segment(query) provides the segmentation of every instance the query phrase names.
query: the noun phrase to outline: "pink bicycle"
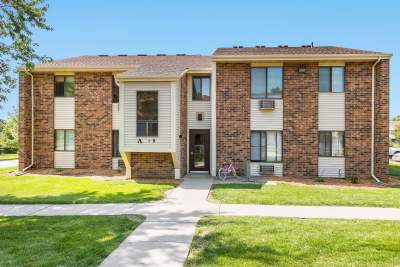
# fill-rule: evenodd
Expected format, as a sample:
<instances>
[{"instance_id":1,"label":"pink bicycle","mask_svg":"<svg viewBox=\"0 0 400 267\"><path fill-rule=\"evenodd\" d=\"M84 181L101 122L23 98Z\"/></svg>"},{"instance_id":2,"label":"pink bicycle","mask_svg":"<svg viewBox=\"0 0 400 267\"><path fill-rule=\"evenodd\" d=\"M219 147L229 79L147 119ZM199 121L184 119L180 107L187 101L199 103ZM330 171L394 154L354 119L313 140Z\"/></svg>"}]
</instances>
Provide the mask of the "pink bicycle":
<instances>
[{"instance_id":1,"label":"pink bicycle","mask_svg":"<svg viewBox=\"0 0 400 267\"><path fill-rule=\"evenodd\" d=\"M235 177L237 176L236 171L233 165L232 161L231 160L230 164L224 163L223 167L221 167L218 171L218 176L222 181L226 181L226 178L229 177Z\"/></svg>"}]
</instances>

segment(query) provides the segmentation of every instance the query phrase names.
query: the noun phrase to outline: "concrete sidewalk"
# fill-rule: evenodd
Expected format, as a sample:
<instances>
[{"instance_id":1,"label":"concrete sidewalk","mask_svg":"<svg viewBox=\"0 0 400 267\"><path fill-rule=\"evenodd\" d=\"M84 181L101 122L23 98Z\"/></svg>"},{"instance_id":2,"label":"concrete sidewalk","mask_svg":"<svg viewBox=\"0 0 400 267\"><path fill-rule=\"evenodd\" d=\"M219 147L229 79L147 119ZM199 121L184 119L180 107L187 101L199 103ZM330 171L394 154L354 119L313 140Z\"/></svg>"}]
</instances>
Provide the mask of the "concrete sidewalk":
<instances>
[{"instance_id":1,"label":"concrete sidewalk","mask_svg":"<svg viewBox=\"0 0 400 267\"><path fill-rule=\"evenodd\" d=\"M0 160L0 168L5 168L14 167L18 166L18 160Z\"/></svg>"},{"instance_id":2,"label":"concrete sidewalk","mask_svg":"<svg viewBox=\"0 0 400 267\"><path fill-rule=\"evenodd\" d=\"M202 216L210 215L233 216L260 216L283 217L312 218L360 219L379 220L400 220L400 209L396 208L341 207L321 206L299 206L265 205L220 204L207 202L207 197L212 184L212 178L204 175L192 175L185 178L183 182L162 201L137 204L132 203L120 204L77 204L55 205L0 205L0 216L46 216L69 215L101 215L140 214L146 216L146 220L114 251L105 259L101 266L182 266L187 256L198 219Z\"/></svg>"}]
</instances>

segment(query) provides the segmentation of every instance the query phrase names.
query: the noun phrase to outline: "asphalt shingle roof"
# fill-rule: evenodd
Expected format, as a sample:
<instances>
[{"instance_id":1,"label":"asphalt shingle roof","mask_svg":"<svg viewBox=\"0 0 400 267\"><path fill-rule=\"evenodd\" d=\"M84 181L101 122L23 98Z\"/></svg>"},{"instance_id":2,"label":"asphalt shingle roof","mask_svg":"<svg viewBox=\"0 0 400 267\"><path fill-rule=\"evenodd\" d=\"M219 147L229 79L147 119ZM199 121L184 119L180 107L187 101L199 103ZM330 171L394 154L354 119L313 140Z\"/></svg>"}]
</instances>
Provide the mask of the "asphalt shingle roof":
<instances>
[{"instance_id":1,"label":"asphalt shingle roof","mask_svg":"<svg viewBox=\"0 0 400 267\"><path fill-rule=\"evenodd\" d=\"M47 70L65 70L78 71L88 69L100 70L121 71L119 77L135 78L168 77L177 77L188 69L200 69L211 68L212 56L190 55L185 55L138 55L134 56L128 55L108 56L104 55L92 56L83 56L73 57L36 65L36 71ZM380 55L391 56L389 54L378 52L363 50L330 46L313 46L289 47L285 46L271 47L257 46L259 47L245 47L219 48L213 53L212 57L237 56L265 56L266 58L276 56L285 55L295 57L299 55L306 56L331 55Z\"/></svg>"},{"instance_id":2,"label":"asphalt shingle roof","mask_svg":"<svg viewBox=\"0 0 400 267\"><path fill-rule=\"evenodd\" d=\"M221 56L260 55L324 55L336 55L365 54L385 54L385 53L363 50L347 48L338 47L334 46L316 46L312 47L308 46L302 47L289 47L284 46L280 47L248 47L226 48L218 48L213 54L213 56Z\"/></svg>"}]
</instances>

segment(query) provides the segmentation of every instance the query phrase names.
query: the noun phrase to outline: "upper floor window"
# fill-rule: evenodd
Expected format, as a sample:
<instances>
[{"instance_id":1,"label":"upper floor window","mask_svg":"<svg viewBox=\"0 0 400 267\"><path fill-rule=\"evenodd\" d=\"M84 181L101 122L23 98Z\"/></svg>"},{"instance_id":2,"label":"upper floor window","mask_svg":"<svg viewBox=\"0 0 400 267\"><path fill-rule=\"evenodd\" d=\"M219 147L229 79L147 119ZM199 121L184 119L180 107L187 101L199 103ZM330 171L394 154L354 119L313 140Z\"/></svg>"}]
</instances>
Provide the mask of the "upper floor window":
<instances>
[{"instance_id":1,"label":"upper floor window","mask_svg":"<svg viewBox=\"0 0 400 267\"><path fill-rule=\"evenodd\" d=\"M344 67L320 67L319 70L319 92L335 92L339 93L344 92Z\"/></svg>"},{"instance_id":2,"label":"upper floor window","mask_svg":"<svg viewBox=\"0 0 400 267\"><path fill-rule=\"evenodd\" d=\"M193 83L192 100L197 100L210 101L210 78L208 77L193 77Z\"/></svg>"},{"instance_id":3,"label":"upper floor window","mask_svg":"<svg viewBox=\"0 0 400 267\"><path fill-rule=\"evenodd\" d=\"M136 135L139 137L154 137L158 136L158 91L137 91L137 124Z\"/></svg>"},{"instance_id":4,"label":"upper floor window","mask_svg":"<svg viewBox=\"0 0 400 267\"><path fill-rule=\"evenodd\" d=\"M251 131L251 161L279 162L282 161L282 131Z\"/></svg>"},{"instance_id":5,"label":"upper floor window","mask_svg":"<svg viewBox=\"0 0 400 267\"><path fill-rule=\"evenodd\" d=\"M319 156L324 157L343 157L344 155L344 132L338 131L323 131L319 132Z\"/></svg>"},{"instance_id":6,"label":"upper floor window","mask_svg":"<svg viewBox=\"0 0 400 267\"><path fill-rule=\"evenodd\" d=\"M75 94L75 80L74 76L55 76L55 91L54 95L57 97L73 97Z\"/></svg>"},{"instance_id":7,"label":"upper floor window","mask_svg":"<svg viewBox=\"0 0 400 267\"><path fill-rule=\"evenodd\" d=\"M112 99L113 103L119 103L119 87L116 83L114 76L112 79Z\"/></svg>"},{"instance_id":8,"label":"upper floor window","mask_svg":"<svg viewBox=\"0 0 400 267\"><path fill-rule=\"evenodd\" d=\"M257 99L273 98L276 99L282 98L283 78L283 71L281 67L270 67L266 68L251 68L251 97Z\"/></svg>"},{"instance_id":9,"label":"upper floor window","mask_svg":"<svg viewBox=\"0 0 400 267\"><path fill-rule=\"evenodd\" d=\"M75 149L75 131L73 130L55 130L55 134L54 138L55 144L54 143L55 151L74 151Z\"/></svg>"}]
</instances>

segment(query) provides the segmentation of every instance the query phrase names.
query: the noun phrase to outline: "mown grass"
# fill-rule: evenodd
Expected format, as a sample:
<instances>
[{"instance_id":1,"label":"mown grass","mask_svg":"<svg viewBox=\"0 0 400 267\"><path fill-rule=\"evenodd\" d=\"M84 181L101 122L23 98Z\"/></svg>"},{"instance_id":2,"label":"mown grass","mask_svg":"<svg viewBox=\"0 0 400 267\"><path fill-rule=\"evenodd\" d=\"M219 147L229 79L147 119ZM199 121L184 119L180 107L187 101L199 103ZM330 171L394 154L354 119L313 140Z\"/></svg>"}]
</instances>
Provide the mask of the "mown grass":
<instances>
[{"instance_id":1,"label":"mown grass","mask_svg":"<svg viewBox=\"0 0 400 267\"><path fill-rule=\"evenodd\" d=\"M0 160L9 160L18 159L18 154L0 154Z\"/></svg>"},{"instance_id":2,"label":"mown grass","mask_svg":"<svg viewBox=\"0 0 400 267\"><path fill-rule=\"evenodd\" d=\"M390 207L400 207L400 188L353 188L304 185L298 185L282 183L275 185L243 184L219 184L213 185L211 192L211 198L223 203L254 204L270 204L293 205L309 205L350 206Z\"/></svg>"},{"instance_id":3,"label":"mown grass","mask_svg":"<svg viewBox=\"0 0 400 267\"><path fill-rule=\"evenodd\" d=\"M0 182L0 204L36 204L40 203L53 204L82 203L134 203L159 200L165 197L165 192L175 186L171 184L144 184L129 180L120 181L116 180L110 181L97 180L89 178L66 177L46 176L17 176L3 175L13 168L1 169Z\"/></svg>"},{"instance_id":4,"label":"mown grass","mask_svg":"<svg viewBox=\"0 0 400 267\"><path fill-rule=\"evenodd\" d=\"M382 267L387 266L398 266L400 262L400 222L391 221L332 220L328 219L297 219L250 217L223 217L204 217L198 223L196 231L185 266L227 266L231 267L242 266L250 267L273 266L376 266Z\"/></svg>"},{"instance_id":5,"label":"mown grass","mask_svg":"<svg viewBox=\"0 0 400 267\"><path fill-rule=\"evenodd\" d=\"M0 243L0 266L97 266L145 219L141 216L134 216L130 219L126 216L59 216L55 217L0 217L0 230L1 234Z\"/></svg>"}]
</instances>

